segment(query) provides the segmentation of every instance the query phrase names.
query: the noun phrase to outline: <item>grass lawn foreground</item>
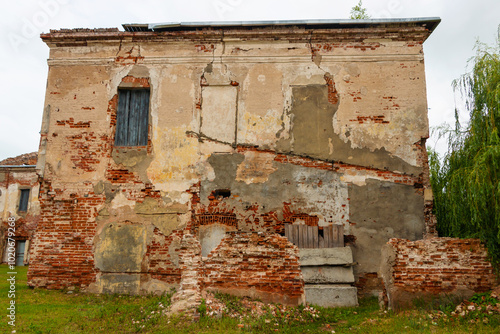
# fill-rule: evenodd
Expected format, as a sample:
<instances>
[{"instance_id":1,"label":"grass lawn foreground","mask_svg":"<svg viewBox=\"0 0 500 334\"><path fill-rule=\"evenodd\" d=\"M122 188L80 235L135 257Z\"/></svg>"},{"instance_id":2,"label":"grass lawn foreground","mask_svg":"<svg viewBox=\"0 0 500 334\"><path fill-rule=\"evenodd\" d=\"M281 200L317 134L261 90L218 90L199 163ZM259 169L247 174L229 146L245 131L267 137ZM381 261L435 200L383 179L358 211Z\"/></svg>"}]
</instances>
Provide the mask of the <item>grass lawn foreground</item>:
<instances>
[{"instance_id":1,"label":"grass lawn foreground","mask_svg":"<svg viewBox=\"0 0 500 334\"><path fill-rule=\"evenodd\" d=\"M87 294L76 291L56 291L28 288L26 276L27 267L16 267L16 298L9 298L8 265L0 265L0 299L3 312L0 333L240 333L244 332L253 333L500 333L499 300L488 294L477 295L470 300L475 301L458 306L450 304L431 307L427 304L408 311L396 313L380 310L376 299L363 299L358 308L326 308L305 306L293 307L285 307L278 305L262 305L259 314L255 314L247 305L254 305L250 300L225 295L215 295L217 303L223 306L223 312L212 312L213 300L203 299L199 309L201 316L199 322L193 322L181 317L168 318L163 313L170 303L170 295L156 296L100 295ZM15 300L15 327L9 325L8 308L11 300Z\"/></svg>"}]
</instances>

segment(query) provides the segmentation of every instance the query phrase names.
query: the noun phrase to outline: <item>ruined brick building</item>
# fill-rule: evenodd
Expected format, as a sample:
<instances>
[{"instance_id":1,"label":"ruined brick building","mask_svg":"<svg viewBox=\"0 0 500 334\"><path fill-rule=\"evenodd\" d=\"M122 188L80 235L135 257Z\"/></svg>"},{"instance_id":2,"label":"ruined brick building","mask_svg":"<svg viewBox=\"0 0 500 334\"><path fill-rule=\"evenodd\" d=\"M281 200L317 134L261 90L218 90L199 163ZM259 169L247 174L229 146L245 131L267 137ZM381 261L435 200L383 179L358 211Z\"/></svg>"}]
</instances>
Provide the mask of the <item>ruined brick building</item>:
<instances>
[{"instance_id":1,"label":"ruined brick building","mask_svg":"<svg viewBox=\"0 0 500 334\"><path fill-rule=\"evenodd\" d=\"M30 242L36 229L39 218L40 210L38 198L39 182L35 167L37 160L37 153L33 152L0 161L0 211L1 217L0 224L0 257L4 263L11 261L8 254L15 255L15 265L22 266L29 263L29 252ZM9 251L8 238L15 241L14 251ZM13 227L8 225L10 219L14 221Z\"/></svg>"},{"instance_id":2,"label":"ruined brick building","mask_svg":"<svg viewBox=\"0 0 500 334\"><path fill-rule=\"evenodd\" d=\"M80 287L96 292L122 292L137 293L163 291L180 284L183 275L196 278L198 288L212 288L294 304L303 300L304 284L297 249L285 235L285 225L313 226L314 237L325 241L327 227L340 224L353 253L355 283L361 294L379 291L382 285L377 275L381 247L392 237L418 240L432 230L427 213L431 199L425 143L428 127L423 44L440 21L436 18L420 19L348 20L187 24L124 25L125 31L114 29L57 29L41 36L50 49L49 68L39 156L41 218L33 245L28 276L30 286L51 288Z\"/></svg>"}]
</instances>

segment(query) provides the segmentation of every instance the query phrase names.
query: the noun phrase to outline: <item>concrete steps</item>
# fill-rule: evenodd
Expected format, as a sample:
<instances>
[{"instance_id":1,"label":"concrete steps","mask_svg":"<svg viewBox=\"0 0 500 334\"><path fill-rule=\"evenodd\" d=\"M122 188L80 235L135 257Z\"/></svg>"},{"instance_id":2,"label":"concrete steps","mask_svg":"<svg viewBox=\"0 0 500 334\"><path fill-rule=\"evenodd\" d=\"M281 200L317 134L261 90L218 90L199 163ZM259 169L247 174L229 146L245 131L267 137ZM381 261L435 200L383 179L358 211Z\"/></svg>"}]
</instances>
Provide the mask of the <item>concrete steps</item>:
<instances>
[{"instance_id":1,"label":"concrete steps","mask_svg":"<svg viewBox=\"0 0 500 334\"><path fill-rule=\"evenodd\" d=\"M300 249L300 262L305 284L305 298L307 303L325 307L350 307L358 305L357 296L357 290L353 285L354 282L352 250L348 247L339 247L335 248L328 248L310 249L304 248Z\"/></svg>"},{"instance_id":2,"label":"concrete steps","mask_svg":"<svg viewBox=\"0 0 500 334\"><path fill-rule=\"evenodd\" d=\"M351 307L358 306L357 297L357 290L355 287L341 284L328 284L324 285L314 284L306 284L305 287L306 303L312 304L324 307Z\"/></svg>"}]
</instances>

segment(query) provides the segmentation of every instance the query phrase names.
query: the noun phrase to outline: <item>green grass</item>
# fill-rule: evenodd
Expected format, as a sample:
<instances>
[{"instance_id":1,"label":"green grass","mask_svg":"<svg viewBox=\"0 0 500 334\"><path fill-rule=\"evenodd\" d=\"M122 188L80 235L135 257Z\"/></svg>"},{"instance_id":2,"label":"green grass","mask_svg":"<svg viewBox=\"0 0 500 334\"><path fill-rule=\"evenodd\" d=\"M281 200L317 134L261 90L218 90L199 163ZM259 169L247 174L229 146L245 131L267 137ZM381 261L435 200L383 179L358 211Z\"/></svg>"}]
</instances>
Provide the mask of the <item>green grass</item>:
<instances>
[{"instance_id":1,"label":"green grass","mask_svg":"<svg viewBox=\"0 0 500 334\"><path fill-rule=\"evenodd\" d=\"M66 291L52 291L40 289L31 289L26 286L26 267L18 267L16 291L16 333L243 333L333 333L411 333L498 333L500 326L500 316L496 314L484 316L473 313L464 317L453 318L450 314L454 307L431 310L423 308L397 313L379 311L377 300L373 299L361 300L358 308L313 308L303 307L280 309L269 307L264 315L257 317L243 314L242 319L224 316L217 318L202 316L199 322L192 322L179 317L171 318L161 315L161 311L170 304L170 295L160 296L93 295L76 292L70 294ZM7 308L10 300L8 296L7 266L0 265L0 308L4 313L0 327L0 333L10 333L13 328L7 324ZM238 298L222 295L217 296L232 312L240 312L243 307ZM483 323L486 316L488 323ZM491 302L480 296L486 302Z\"/></svg>"}]
</instances>

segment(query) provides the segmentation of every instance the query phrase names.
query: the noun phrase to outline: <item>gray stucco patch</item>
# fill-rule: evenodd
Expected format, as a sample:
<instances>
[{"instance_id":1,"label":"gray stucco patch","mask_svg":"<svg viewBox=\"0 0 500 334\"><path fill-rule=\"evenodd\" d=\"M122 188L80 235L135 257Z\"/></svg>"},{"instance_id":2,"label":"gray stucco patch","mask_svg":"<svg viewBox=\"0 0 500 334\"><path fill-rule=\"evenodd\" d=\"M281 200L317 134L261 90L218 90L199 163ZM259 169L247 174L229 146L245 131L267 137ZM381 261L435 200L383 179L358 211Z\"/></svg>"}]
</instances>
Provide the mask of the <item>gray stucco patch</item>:
<instances>
[{"instance_id":1,"label":"gray stucco patch","mask_svg":"<svg viewBox=\"0 0 500 334\"><path fill-rule=\"evenodd\" d=\"M134 210L136 213L146 215L171 214L184 213L188 212L188 206L186 205L176 203L172 205L165 205L157 200L152 198L146 197L143 202L139 202L135 204Z\"/></svg>"},{"instance_id":2,"label":"gray stucco patch","mask_svg":"<svg viewBox=\"0 0 500 334\"><path fill-rule=\"evenodd\" d=\"M293 120L292 135L293 133L293 149L294 153L316 157L329 157L329 138L335 135L333 131L332 119L337 110L337 105L331 104L328 100L328 89L326 85L307 85L309 86L293 87L293 102L292 106Z\"/></svg>"},{"instance_id":3,"label":"gray stucco patch","mask_svg":"<svg viewBox=\"0 0 500 334\"><path fill-rule=\"evenodd\" d=\"M245 212L246 208L255 204L259 204L258 213L273 211L277 212L278 218L282 220L282 212L285 201L301 212L320 215L323 220L340 222L343 215L347 216L346 207L348 203L346 186L340 180L339 174L331 170L314 169L297 165L273 162L274 172L268 175L267 181L248 184L242 181L236 181L236 174L237 164L244 163L242 154L218 154L212 155L209 159L216 176L214 180L202 180L200 194L201 203L208 206L208 197L212 191L219 189L229 189L232 196L223 199L224 203L240 212Z\"/></svg>"},{"instance_id":4,"label":"gray stucco patch","mask_svg":"<svg viewBox=\"0 0 500 334\"><path fill-rule=\"evenodd\" d=\"M138 294L140 285L140 274L125 274L103 273L99 279L99 284L102 293L115 294L113 293L122 294Z\"/></svg>"},{"instance_id":5,"label":"gray stucco patch","mask_svg":"<svg viewBox=\"0 0 500 334\"><path fill-rule=\"evenodd\" d=\"M180 225L179 219L177 214L163 214L161 215L156 215L151 217L151 223L160 230L163 234L167 236L171 234L172 231L181 227Z\"/></svg>"},{"instance_id":6,"label":"gray stucco patch","mask_svg":"<svg viewBox=\"0 0 500 334\"><path fill-rule=\"evenodd\" d=\"M123 166L128 170L132 172L136 172L140 178L142 182L150 182L146 171L150 164L153 159L148 153L145 148L130 148L114 147L112 153L112 157L115 163Z\"/></svg>"},{"instance_id":7,"label":"gray stucco patch","mask_svg":"<svg viewBox=\"0 0 500 334\"><path fill-rule=\"evenodd\" d=\"M350 142L344 142L333 130L333 118L341 101L335 105L328 102L328 87L324 85L308 85L306 86L293 87L293 99L291 112L293 116L292 129L293 140L292 149L293 153L324 160L348 162L351 164L381 169L396 170L408 174L419 175L423 168L410 165L398 157L393 156L383 148L371 151L366 148L352 148ZM286 147L285 143L280 143L280 147Z\"/></svg>"},{"instance_id":8,"label":"gray stucco patch","mask_svg":"<svg viewBox=\"0 0 500 334\"><path fill-rule=\"evenodd\" d=\"M211 224L213 225L199 226L199 238L201 245L201 253L204 258L214 249L219 245L222 240L226 235L227 227L223 225L219 224Z\"/></svg>"},{"instance_id":9,"label":"gray stucco patch","mask_svg":"<svg viewBox=\"0 0 500 334\"><path fill-rule=\"evenodd\" d=\"M237 169L239 164L244 161L244 155L240 154L212 154L208 159L208 161L213 168L215 173L215 180L212 182L220 188L229 188L232 184L236 178Z\"/></svg>"},{"instance_id":10,"label":"gray stucco patch","mask_svg":"<svg viewBox=\"0 0 500 334\"><path fill-rule=\"evenodd\" d=\"M95 264L97 268L104 272L140 272L143 258L147 248L148 234L153 226L136 225L132 225L120 223L110 223L105 226L100 234L95 247Z\"/></svg>"},{"instance_id":11,"label":"gray stucco patch","mask_svg":"<svg viewBox=\"0 0 500 334\"><path fill-rule=\"evenodd\" d=\"M375 272L379 270L382 246L391 238L395 236L406 239L414 240L421 239L425 230L424 207L423 197L411 186L368 179L365 186L349 185L351 233L355 235L357 239L353 248L354 258L359 264L355 268L355 272Z\"/></svg>"}]
</instances>

